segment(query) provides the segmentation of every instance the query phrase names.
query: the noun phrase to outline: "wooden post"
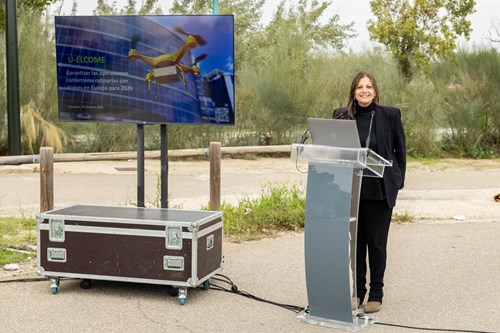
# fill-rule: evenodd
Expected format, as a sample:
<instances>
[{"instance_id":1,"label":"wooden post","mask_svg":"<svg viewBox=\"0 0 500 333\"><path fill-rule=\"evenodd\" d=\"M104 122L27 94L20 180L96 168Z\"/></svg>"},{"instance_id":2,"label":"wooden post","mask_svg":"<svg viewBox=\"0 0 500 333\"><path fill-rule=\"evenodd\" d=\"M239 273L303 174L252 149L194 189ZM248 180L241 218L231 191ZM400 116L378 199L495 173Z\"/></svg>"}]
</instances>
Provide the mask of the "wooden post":
<instances>
[{"instance_id":1,"label":"wooden post","mask_svg":"<svg viewBox=\"0 0 500 333\"><path fill-rule=\"evenodd\" d=\"M219 211L221 204L221 142L211 142L210 145L210 201L210 210L215 211Z\"/></svg>"},{"instance_id":2,"label":"wooden post","mask_svg":"<svg viewBox=\"0 0 500 333\"><path fill-rule=\"evenodd\" d=\"M41 147L40 150L40 212L45 212L53 209L54 188L53 183L53 175L54 167L53 169L54 156L52 147Z\"/></svg>"}]
</instances>

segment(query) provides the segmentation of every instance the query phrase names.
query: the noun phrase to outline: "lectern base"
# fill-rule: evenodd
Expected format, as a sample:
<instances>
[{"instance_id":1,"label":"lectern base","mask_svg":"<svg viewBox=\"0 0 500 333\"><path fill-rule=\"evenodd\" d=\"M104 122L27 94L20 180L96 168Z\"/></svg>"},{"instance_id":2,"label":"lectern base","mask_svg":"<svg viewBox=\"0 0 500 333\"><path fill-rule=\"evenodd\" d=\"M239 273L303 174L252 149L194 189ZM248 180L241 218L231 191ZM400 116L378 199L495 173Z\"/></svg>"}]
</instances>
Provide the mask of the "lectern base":
<instances>
[{"instance_id":1,"label":"lectern base","mask_svg":"<svg viewBox=\"0 0 500 333\"><path fill-rule=\"evenodd\" d=\"M301 322L319 326L337 329L353 332L357 332L363 329L372 325L376 322L377 319L378 318L362 314L358 315L364 315L359 317L353 314L353 323L344 322L318 317L312 316L307 313L305 313L297 316L296 318Z\"/></svg>"}]
</instances>

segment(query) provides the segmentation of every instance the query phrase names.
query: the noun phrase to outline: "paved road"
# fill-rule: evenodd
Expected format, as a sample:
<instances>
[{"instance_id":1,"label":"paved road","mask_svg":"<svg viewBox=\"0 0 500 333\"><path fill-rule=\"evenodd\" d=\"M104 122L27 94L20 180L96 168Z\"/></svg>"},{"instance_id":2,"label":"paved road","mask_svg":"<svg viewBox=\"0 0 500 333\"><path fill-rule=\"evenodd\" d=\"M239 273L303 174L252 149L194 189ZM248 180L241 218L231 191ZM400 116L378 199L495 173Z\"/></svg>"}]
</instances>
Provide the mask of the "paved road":
<instances>
[{"instance_id":1,"label":"paved road","mask_svg":"<svg viewBox=\"0 0 500 333\"><path fill-rule=\"evenodd\" d=\"M457 160L448 160L443 162L428 165L415 162L409 164L405 188L400 194L396 208L396 212L409 215L419 220L441 221L452 220L456 216L464 216L468 222L499 220L499 204L492 200L493 195L500 192L500 160L471 161ZM77 204L125 205L136 202L137 190L136 161L107 161L102 162L71 162L54 164L54 203L56 208ZM221 188L223 200L230 202L235 202L245 196L259 196L266 182L278 182L305 187L306 175L298 170L305 170L305 166L297 166L287 158L276 159L268 158L261 158L256 160L226 159L222 161ZM19 166L0 166L0 216L35 216L39 209L39 197L40 187L38 165L23 165ZM190 162L178 161L169 163L169 176L168 183L170 207L190 209L198 209L209 202L209 161ZM146 204L153 205L158 202L159 191L158 184L160 169L159 160L146 160L145 185Z\"/></svg>"},{"instance_id":2,"label":"paved road","mask_svg":"<svg viewBox=\"0 0 500 333\"><path fill-rule=\"evenodd\" d=\"M497 162L487 167L468 166L452 172L448 168L427 170L417 166L410 170L406 189L401 194L397 208L418 218L416 223L392 224L389 241L389 260L386 279L386 295L382 311L378 315L379 322L421 327L500 332L499 297L498 279L500 275L499 208L491 197L500 190L495 180L500 179L500 169ZM48 281L23 283L0 283L0 332L290 332L330 332L334 330L298 322L293 312L236 295L213 290L189 290L186 306L178 305L177 299L168 296L164 287L151 285L104 282L95 282L92 289L82 291L77 280L62 281L58 295L51 295ZM273 301L303 306L307 303L304 272L303 235L299 233L268 239L238 243L224 242L225 266L223 273L231 278L240 289ZM87 203L125 204L135 199L135 171L120 171L134 166L133 162L125 163L107 162L96 165L66 164L56 165L56 205ZM223 160L223 196L229 200L242 196L259 194L262 182L279 180L303 185L304 178L289 161L273 160L246 161ZM11 212L26 213L37 208L37 174L32 172L33 165L0 169L1 186L0 195L3 214ZM208 163L171 163L170 189L172 201L189 207L208 201ZM155 198L156 165L147 164L147 185L149 198ZM407 329L376 325L369 327L365 332L413 332ZM465 215L465 221L454 221L454 215Z\"/></svg>"},{"instance_id":3,"label":"paved road","mask_svg":"<svg viewBox=\"0 0 500 333\"><path fill-rule=\"evenodd\" d=\"M310 325L298 322L293 312L236 295L213 290L190 290L185 306L178 305L177 299L168 296L164 287L150 285L104 282L95 282L93 288L86 290L81 289L77 280L62 281L57 295L51 295L48 281L25 283L0 283L0 332L228 332L329 332L334 330ZM386 280L386 295L382 310L378 315L379 322L425 327L498 332L500 327L498 311L500 263L499 223L484 223L393 224L389 244L389 261ZM307 303L303 259L303 234L289 234L278 238L240 243L225 242L225 268L223 273L232 279L239 289L273 301L303 306ZM406 329L375 325L365 330L372 333L413 332Z\"/></svg>"}]
</instances>

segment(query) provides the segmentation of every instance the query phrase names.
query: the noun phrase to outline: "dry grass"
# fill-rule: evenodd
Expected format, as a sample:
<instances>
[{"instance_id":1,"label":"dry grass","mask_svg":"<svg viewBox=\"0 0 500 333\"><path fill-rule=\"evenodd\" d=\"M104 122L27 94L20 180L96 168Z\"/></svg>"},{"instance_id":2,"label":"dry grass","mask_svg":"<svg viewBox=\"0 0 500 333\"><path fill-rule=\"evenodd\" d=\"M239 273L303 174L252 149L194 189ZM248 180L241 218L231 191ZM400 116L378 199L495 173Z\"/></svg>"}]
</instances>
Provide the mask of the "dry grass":
<instances>
[{"instance_id":1,"label":"dry grass","mask_svg":"<svg viewBox=\"0 0 500 333\"><path fill-rule=\"evenodd\" d=\"M32 99L29 103L21 108L21 123L24 135L24 143L25 149L27 149L29 153L36 153L41 146L46 146L53 147L55 152L62 152L63 149L67 142L67 137L65 131L46 120L44 118Z\"/></svg>"}]
</instances>

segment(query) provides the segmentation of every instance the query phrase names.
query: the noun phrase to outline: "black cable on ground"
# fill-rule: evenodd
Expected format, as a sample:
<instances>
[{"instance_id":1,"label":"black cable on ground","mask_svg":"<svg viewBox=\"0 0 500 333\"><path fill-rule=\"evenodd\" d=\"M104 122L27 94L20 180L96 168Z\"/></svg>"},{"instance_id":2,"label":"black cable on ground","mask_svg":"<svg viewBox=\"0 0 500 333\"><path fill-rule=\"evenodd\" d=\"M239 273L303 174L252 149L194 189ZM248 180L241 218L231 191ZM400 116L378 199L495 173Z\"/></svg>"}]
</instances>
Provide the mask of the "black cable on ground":
<instances>
[{"instance_id":1,"label":"black cable on ground","mask_svg":"<svg viewBox=\"0 0 500 333\"><path fill-rule=\"evenodd\" d=\"M278 303L260 298L243 291L240 291L236 285L226 276L219 274L215 275L222 278L213 277L210 279L222 282L230 285L230 289L225 288L212 284L211 285L211 289L223 291L233 293L252 299L270 304L279 306L297 313L303 311L308 307L302 307L294 305L290 305ZM495 333L493 332L466 330L442 329L416 327L401 325L379 322L375 322L375 324L379 325L397 327L402 328L440 332L448 332L471 333Z\"/></svg>"},{"instance_id":2,"label":"black cable on ground","mask_svg":"<svg viewBox=\"0 0 500 333\"><path fill-rule=\"evenodd\" d=\"M465 330L445 329L429 328L417 327L402 325L385 323L381 322L376 322L374 323L378 325L389 326L394 327L411 329L418 330L422 330L438 332L450 332L471 333L495 333L493 332L481 331L469 330Z\"/></svg>"},{"instance_id":3,"label":"black cable on ground","mask_svg":"<svg viewBox=\"0 0 500 333\"><path fill-rule=\"evenodd\" d=\"M266 303L278 306L294 312L299 313L305 309L304 307L280 303L275 302L258 297L251 294L247 292L239 290L237 286L226 276L220 274L216 274L216 276L220 276L222 278L213 277L212 280L218 281L230 285L230 289L211 283L210 288L214 290L227 292L232 293L246 297L257 301Z\"/></svg>"},{"instance_id":4,"label":"black cable on ground","mask_svg":"<svg viewBox=\"0 0 500 333\"><path fill-rule=\"evenodd\" d=\"M230 289L211 283L210 285L210 289L232 293L239 295L258 301L281 307L294 312L295 313L299 313L306 310L307 307L303 307L275 302L258 297L244 291L240 291L230 278L221 274L217 274L210 280L218 281L229 285ZM394 324L379 322L374 323L378 325L418 330L441 332L473 333L494 333L494 332L467 330L442 329L418 327ZM0 283L19 282L32 282L47 281L49 278L25 278L23 279L0 280Z\"/></svg>"},{"instance_id":5,"label":"black cable on ground","mask_svg":"<svg viewBox=\"0 0 500 333\"><path fill-rule=\"evenodd\" d=\"M47 281L47 278L23 278L19 279L3 280L0 280L0 283L17 282L32 282Z\"/></svg>"}]
</instances>

